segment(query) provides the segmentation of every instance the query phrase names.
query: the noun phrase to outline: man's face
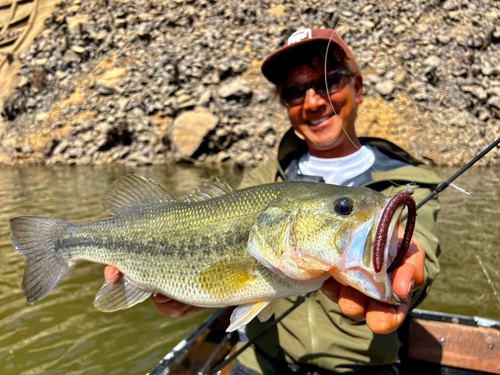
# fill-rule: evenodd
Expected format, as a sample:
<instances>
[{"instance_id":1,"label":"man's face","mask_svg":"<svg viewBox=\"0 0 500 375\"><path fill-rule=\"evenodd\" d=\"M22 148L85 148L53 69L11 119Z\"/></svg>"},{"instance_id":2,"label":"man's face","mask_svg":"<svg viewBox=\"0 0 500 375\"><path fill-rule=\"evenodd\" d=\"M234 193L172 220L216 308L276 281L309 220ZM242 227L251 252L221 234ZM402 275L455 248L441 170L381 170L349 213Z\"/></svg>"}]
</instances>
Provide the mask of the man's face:
<instances>
[{"instance_id":1,"label":"man's face","mask_svg":"<svg viewBox=\"0 0 500 375\"><path fill-rule=\"evenodd\" d=\"M327 95L321 96L313 89L308 89L302 103L297 104L293 102L287 107L288 113L293 129L304 136L311 155L324 158L328 158L345 156L354 153L360 146L354 130L357 106L362 102L362 76L356 76L343 76L337 91L330 95L331 105ZM322 65L314 66L304 64L296 67L292 70L282 87L282 91L306 84L312 81L324 80L324 69ZM340 68L328 68L329 72Z\"/></svg>"}]
</instances>

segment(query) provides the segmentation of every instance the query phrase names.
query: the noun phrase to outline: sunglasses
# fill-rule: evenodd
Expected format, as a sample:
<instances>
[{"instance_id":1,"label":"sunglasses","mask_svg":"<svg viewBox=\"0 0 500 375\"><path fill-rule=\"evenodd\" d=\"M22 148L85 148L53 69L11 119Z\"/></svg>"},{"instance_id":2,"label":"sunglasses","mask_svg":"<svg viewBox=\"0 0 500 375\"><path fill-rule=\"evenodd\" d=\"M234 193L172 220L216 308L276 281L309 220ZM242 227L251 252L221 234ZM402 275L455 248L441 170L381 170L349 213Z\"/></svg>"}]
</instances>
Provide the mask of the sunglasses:
<instances>
[{"instance_id":1,"label":"sunglasses","mask_svg":"<svg viewBox=\"0 0 500 375\"><path fill-rule=\"evenodd\" d=\"M312 88L318 96L323 96L332 95L342 88L342 78L346 76L352 77L356 74L342 70L336 70L326 73L326 86L324 77L304 84L294 84L287 86L283 86L281 90L281 97L285 106L290 107L302 104L306 96L308 90Z\"/></svg>"}]
</instances>

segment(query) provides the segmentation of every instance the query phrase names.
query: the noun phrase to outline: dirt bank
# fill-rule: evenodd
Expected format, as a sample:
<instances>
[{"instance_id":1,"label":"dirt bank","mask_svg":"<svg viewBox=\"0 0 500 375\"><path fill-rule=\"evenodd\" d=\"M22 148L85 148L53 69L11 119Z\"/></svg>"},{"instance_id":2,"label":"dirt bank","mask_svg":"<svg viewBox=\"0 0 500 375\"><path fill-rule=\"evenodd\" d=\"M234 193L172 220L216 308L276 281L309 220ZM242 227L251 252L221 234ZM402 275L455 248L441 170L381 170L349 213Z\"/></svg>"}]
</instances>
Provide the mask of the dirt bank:
<instances>
[{"instance_id":1,"label":"dirt bank","mask_svg":"<svg viewBox=\"0 0 500 375\"><path fill-rule=\"evenodd\" d=\"M360 111L357 125L360 134L388 138L430 164L461 165L500 134L500 3L491 0L433 1L358 1L348 6L329 1L268 1L176 0L167 2L153 1L76 0L59 4L45 22L45 29L33 42L13 52L14 62L0 68L0 82L15 82L5 85L2 116L4 127L0 128L1 162L11 164L102 164L106 163L157 164L188 160L201 163L228 161L243 165L255 165L272 157L280 136L288 127L287 118L272 94L272 86L260 76L259 67L265 56L283 43L291 32L304 27L332 27L341 16L338 31L353 49L363 70L365 99ZM483 160L483 164L499 164L500 153L496 150ZM37 0L48 9L52 2Z\"/></svg>"}]
</instances>

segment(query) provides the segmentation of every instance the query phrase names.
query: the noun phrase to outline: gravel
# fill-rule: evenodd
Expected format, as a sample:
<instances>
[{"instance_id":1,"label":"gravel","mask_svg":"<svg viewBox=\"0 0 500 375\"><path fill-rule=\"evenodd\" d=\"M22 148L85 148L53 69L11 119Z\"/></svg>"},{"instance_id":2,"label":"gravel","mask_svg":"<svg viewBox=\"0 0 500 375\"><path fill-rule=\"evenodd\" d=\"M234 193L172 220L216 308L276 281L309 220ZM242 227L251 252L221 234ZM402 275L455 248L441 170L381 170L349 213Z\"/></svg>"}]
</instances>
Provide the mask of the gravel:
<instances>
[{"instance_id":1,"label":"gravel","mask_svg":"<svg viewBox=\"0 0 500 375\"><path fill-rule=\"evenodd\" d=\"M45 23L45 30L18 57L21 62L18 87L4 100L2 116L7 126L0 139L0 144L13 163L58 164L160 164L178 161L182 147L172 141L173 125L179 117L202 109L215 118L209 126L196 130L196 143L186 149L189 157L204 163L227 162L250 166L272 159L280 136L290 126L285 113L276 99L272 87L258 72L262 60L284 42L293 31L306 27L332 27L340 19L337 29L354 51L364 75L364 103L377 102L375 124L388 111L396 111L412 131L397 130L389 120L385 132L374 135L387 136L430 164L459 165L500 134L500 3L496 1L471 0L451 1L422 0L417 2L360 0L342 9L328 1L283 0L243 2L232 0L145 1L83 0L60 4ZM499 164L500 154L496 149L484 162L490 164Z\"/></svg>"}]
</instances>

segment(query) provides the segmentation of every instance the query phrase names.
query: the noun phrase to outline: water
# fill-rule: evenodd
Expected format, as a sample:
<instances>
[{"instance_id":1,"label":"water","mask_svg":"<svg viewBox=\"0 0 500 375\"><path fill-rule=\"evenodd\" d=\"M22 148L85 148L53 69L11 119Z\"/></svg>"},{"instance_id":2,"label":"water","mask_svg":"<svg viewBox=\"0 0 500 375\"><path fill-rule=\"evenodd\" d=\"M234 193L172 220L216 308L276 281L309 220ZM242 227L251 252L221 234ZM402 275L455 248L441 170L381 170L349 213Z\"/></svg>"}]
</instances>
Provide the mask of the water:
<instances>
[{"instance_id":1,"label":"water","mask_svg":"<svg viewBox=\"0 0 500 375\"><path fill-rule=\"evenodd\" d=\"M153 178L178 197L201 185L207 179L223 177L235 186L241 178L241 172L228 168L197 168L186 166L162 166L158 167L77 167L0 169L0 252L2 259L0 266L0 374L47 375L64 374L145 374L178 342L203 320L210 312L206 311L181 319L168 318L159 313L149 300L130 309L115 313L102 313L93 308L93 300L103 281L103 266L90 263L78 264L49 296L33 305L27 304L20 287L25 261L10 245L8 219L19 215L35 215L56 217L74 223L81 223L109 216L101 207L100 198L105 189L119 176L127 172L135 172ZM500 217L499 196L499 177L494 169L475 169L457 181L457 185L472 191L477 197L472 198L451 189L442 194L441 200L443 207L439 219L443 248L440 259L443 270L434 285L432 292L421 307L431 310L500 319L500 306L475 256L480 256L495 286L500 289L500 262L498 248L500 244L496 231ZM454 170L440 170L444 177L451 175Z\"/></svg>"}]
</instances>

